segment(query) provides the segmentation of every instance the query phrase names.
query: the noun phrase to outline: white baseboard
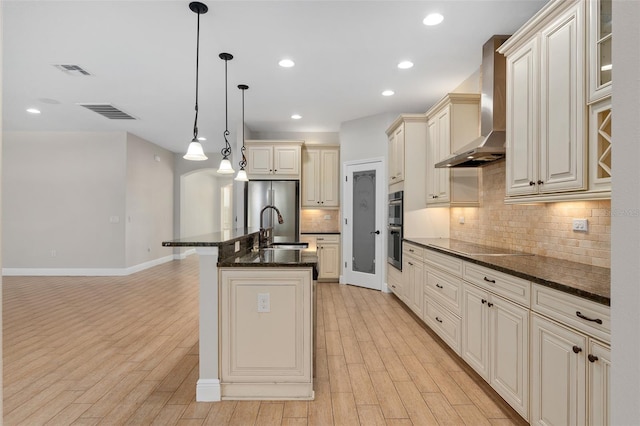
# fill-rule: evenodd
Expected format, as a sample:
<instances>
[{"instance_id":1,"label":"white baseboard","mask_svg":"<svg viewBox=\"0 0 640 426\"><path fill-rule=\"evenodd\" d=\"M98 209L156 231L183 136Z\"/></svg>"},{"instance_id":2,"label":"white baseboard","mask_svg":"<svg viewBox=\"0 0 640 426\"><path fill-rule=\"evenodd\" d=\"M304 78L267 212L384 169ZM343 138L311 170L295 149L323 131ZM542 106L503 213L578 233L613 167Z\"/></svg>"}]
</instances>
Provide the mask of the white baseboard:
<instances>
[{"instance_id":1,"label":"white baseboard","mask_svg":"<svg viewBox=\"0 0 640 426\"><path fill-rule=\"evenodd\" d=\"M210 402L221 401L221 387L219 379L198 379L196 386L196 402Z\"/></svg>"},{"instance_id":2,"label":"white baseboard","mask_svg":"<svg viewBox=\"0 0 640 426\"><path fill-rule=\"evenodd\" d=\"M194 247L193 249L189 249L182 253L176 254L173 255L174 260L183 260L187 257L193 254L196 254L196 250Z\"/></svg>"},{"instance_id":3,"label":"white baseboard","mask_svg":"<svg viewBox=\"0 0 640 426\"><path fill-rule=\"evenodd\" d=\"M174 254L156 259L126 268L2 268L2 275L5 276L126 276L174 260Z\"/></svg>"}]
</instances>

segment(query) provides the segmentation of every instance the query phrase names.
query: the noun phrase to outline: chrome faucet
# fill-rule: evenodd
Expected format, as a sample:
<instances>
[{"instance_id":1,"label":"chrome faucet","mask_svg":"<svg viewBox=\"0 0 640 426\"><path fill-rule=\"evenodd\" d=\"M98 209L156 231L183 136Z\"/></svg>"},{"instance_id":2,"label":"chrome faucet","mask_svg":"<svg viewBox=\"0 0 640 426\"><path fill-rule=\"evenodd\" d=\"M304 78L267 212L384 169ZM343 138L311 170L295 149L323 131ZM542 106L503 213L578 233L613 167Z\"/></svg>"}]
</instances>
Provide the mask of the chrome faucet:
<instances>
[{"instance_id":1,"label":"chrome faucet","mask_svg":"<svg viewBox=\"0 0 640 426\"><path fill-rule=\"evenodd\" d=\"M272 205L267 205L261 209L260 214L260 233L259 246L262 247L264 243L267 239L266 231L263 224L263 213L268 209L274 209L277 214L278 223L283 225L284 220L278 208Z\"/></svg>"}]
</instances>

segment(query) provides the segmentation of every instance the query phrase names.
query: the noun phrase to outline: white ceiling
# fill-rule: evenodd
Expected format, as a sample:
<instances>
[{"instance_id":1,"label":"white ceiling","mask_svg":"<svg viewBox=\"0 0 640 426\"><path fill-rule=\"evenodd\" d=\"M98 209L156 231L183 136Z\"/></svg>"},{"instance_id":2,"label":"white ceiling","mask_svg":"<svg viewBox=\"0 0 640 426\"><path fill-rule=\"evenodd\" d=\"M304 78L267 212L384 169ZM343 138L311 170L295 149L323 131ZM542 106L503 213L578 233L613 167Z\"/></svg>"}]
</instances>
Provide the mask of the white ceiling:
<instances>
[{"instance_id":1,"label":"white ceiling","mask_svg":"<svg viewBox=\"0 0 640 426\"><path fill-rule=\"evenodd\" d=\"M208 138L203 144L206 152L217 152L223 145L224 115L224 63L217 54L228 51L236 57L229 63L229 130L233 133L241 120L241 94L237 84L249 84L245 99L247 125L252 131L303 132L338 132L342 122L385 112L423 112L472 74L480 65L482 44L494 34L512 34L548 0L366 1L235 1L204 1L210 12L201 16L199 120L200 135ZM4 0L3 124L6 131L128 131L175 152L183 152L192 137L195 91L196 14L189 10L188 1L98 1ZM110 120L76 105L80 103L112 103L140 120ZM94 75L87 77L68 76L51 65L76 63ZM446 17L441 25L430 28L422 24L423 17L436 10ZM296 61L296 66L287 70L276 64L285 56ZM397 63L407 58L416 64L409 70L398 70ZM25 112L29 106L43 111L37 116ZM393 97L380 96L383 89L395 90ZM304 117L297 121L290 118L294 112Z\"/></svg>"}]
</instances>

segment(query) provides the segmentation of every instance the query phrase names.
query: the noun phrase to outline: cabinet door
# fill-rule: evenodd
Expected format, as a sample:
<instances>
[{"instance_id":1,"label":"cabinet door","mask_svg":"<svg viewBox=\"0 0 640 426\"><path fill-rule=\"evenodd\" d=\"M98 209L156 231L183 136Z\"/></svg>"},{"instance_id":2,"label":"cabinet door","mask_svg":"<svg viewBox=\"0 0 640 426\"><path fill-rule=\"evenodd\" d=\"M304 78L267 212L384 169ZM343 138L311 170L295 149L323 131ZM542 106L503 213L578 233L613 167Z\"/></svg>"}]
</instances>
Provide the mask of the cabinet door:
<instances>
[{"instance_id":1,"label":"cabinet door","mask_svg":"<svg viewBox=\"0 0 640 426\"><path fill-rule=\"evenodd\" d=\"M446 107L437 117L437 137L438 141L437 148L437 156L435 162L438 162L450 155L451 131L451 120L450 107ZM445 203L450 201L449 191L450 179L450 173L449 169L443 168L438 168L434 170L435 176L435 194L436 202L441 203Z\"/></svg>"},{"instance_id":2,"label":"cabinet door","mask_svg":"<svg viewBox=\"0 0 640 426\"><path fill-rule=\"evenodd\" d=\"M506 158L506 195L522 195L533 194L537 192L538 122L537 112L538 98L538 52L537 43L539 39L535 38L507 57L507 101Z\"/></svg>"},{"instance_id":3,"label":"cabinet door","mask_svg":"<svg viewBox=\"0 0 640 426\"><path fill-rule=\"evenodd\" d=\"M410 282L409 286L406 290L407 298L407 304L418 316L422 318L424 293L424 266L422 262L411 259L409 262L410 268L407 272L410 278Z\"/></svg>"},{"instance_id":4,"label":"cabinet door","mask_svg":"<svg viewBox=\"0 0 640 426\"><path fill-rule=\"evenodd\" d=\"M489 296L488 293L473 286L465 283L463 289L463 316L461 357L486 380L489 381L489 339L488 332L489 330L487 305Z\"/></svg>"},{"instance_id":5,"label":"cabinet door","mask_svg":"<svg viewBox=\"0 0 640 426\"><path fill-rule=\"evenodd\" d=\"M404 124L401 124L395 132L395 144L396 174L396 178L395 182L399 182L404 180L404 176L405 160L404 156L405 154L405 133Z\"/></svg>"},{"instance_id":6,"label":"cabinet door","mask_svg":"<svg viewBox=\"0 0 640 426\"><path fill-rule=\"evenodd\" d=\"M319 279L338 279L340 274L340 252L338 244L326 244L326 243L318 246Z\"/></svg>"},{"instance_id":7,"label":"cabinet door","mask_svg":"<svg viewBox=\"0 0 640 426\"><path fill-rule=\"evenodd\" d=\"M523 418L528 419L529 397L529 347L528 343L529 333L529 310L496 296L492 296L488 303L490 331L490 357L491 361L490 376L490 384Z\"/></svg>"},{"instance_id":8,"label":"cabinet door","mask_svg":"<svg viewBox=\"0 0 640 426\"><path fill-rule=\"evenodd\" d=\"M585 363L586 337L571 330L533 314L531 320L532 324L531 331L532 358L531 379L531 414L530 423L538 425L583 425L586 421L586 406Z\"/></svg>"},{"instance_id":9,"label":"cabinet door","mask_svg":"<svg viewBox=\"0 0 640 426\"><path fill-rule=\"evenodd\" d=\"M589 59L587 63L589 66L589 89L590 101L596 101L611 94L612 68L611 54L612 50L612 0L593 0L588 2L589 6L589 23L588 28L589 38Z\"/></svg>"},{"instance_id":10,"label":"cabinet door","mask_svg":"<svg viewBox=\"0 0 640 426\"><path fill-rule=\"evenodd\" d=\"M589 394L588 407L588 424L595 426L605 426L610 424L610 385L611 363L611 351L610 347L594 340L591 340L589 345L588 362Z\"/></svg>"},{"instance_id":11,"label":"cabinet door","mask_svg":"<svg viewBox=\"0 0 640 426\"><path fill-rule=\"evenodd\" d=\"M273 147L273 168L274 174L283 175L300 175L300 146L276 146Z\"/></svg>"},{"instance_id":12,"label":"cabinet door","mask_svg":"<svg viewBox=\"0 0 640 426\"><path fill-rule=\"evenodd\" d=\"M585 71L584 58L585 47L584 22L584 2L578 2L575 6L562 15L541 32L541 42L540 150L539 179L538 189L540 193L560 192L570 190L586 189L585 113L586 115L584 80Z\"/></svg>"},{"instance_id":13,"label":"cabinet door","mask_svg":"<svg viewBox=\"0 0 640 426\"><path fill-rule=\"evenodd\" d=\"M302 155L303 160L302 175L302 198L301 203L302 207L319 207L321 198L320 193L320 173L321 163L320 150L316 149L304 149Z\"/></svg>"},{"instance_id":14,"label":"cabinet door","mask_svg":"<svg viewBox=\"0 0 640 426\"><path fill-rule=\"evenodd\" d=\"M320 176L318 180L320 184L320 204L324 207L339 207L339 184L340 180L339 163L339 149L325 149L320 152L321 165Z\"/></svg>"},{"instance_id":15,"label":"cabinet door","mask_svg":"<svg viewBox=\"0 0 640 426\"><path fill-rule=\"evenodd\" d=\"M430 204L434 203L437 192L436 170L435 165L438 161L438 143L437 122L434 118L427 123L427 160L426 185L426 203Z\"/></svg>"},{"instance_id":16,"label":"cabinet door","mask_svg":"<svg viewBox=\"0 0 640 426\"><path fill-rule=\"evenodd\" d=\"M272 156L273 150L271 145L266 146L246 146L247 168L247 173L251 175L264 174L268 175L273 173L273 160Z\"/></svg>"}]
</instances>

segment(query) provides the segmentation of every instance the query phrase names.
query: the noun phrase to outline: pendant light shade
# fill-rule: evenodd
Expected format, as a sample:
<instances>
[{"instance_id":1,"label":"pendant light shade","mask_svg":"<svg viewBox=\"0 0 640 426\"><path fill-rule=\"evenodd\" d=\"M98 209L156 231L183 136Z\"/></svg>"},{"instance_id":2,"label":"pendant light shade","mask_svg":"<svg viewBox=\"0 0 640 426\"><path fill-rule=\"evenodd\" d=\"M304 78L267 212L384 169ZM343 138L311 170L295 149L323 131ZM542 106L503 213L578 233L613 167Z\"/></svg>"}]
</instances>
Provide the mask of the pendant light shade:
<instances>
[{"instance_id":1,"label":"pendant light shade","mask_svg":"<svg viewBox=\"0 0 640 426\"><path fill-rule=\"evenodd\" d=\"M189 145L187 152L183 158L187 160L198 161L208 160L208 158L204 153L203 148L198 139L198 129L197 125L198 115L198 88L199 66L199 43L200 21L200 15L205 13L208 11L208 7L204 4L199 2L191 2L189 5L190 10L197 14L197 35L196 58L196 86L195 109L195 117L193 131L193 138Z\"/></svg>"},{"instance_id":2,"label":"pendant light shade","mask_svg":"<svg viewBox=\"0 0 640 426\"><path fill-rule=\"evenodd\" d=\"M216 171L220 174L233 174L234 170L228 157L231 155L231 146L228 140L228 137L230 133L228 129L228 111L227 88L227 67L228 61L233 59L232 55L228 53L220 53L219 56L221 59L225 61L225 130L223 135L225 142L225 146L222 148L221 153L223 157L220 163L219 169Z\"/></svg>"},{"instance_id":3,"label":"pendant light shade","mask_svg":"<svg viewBox=\"0 0 640 426\"><path fill-rule=\"evenodd\" d=\"M242 158L239 163L240 169L235 179L237 181L248 181L248 177L245 168L247 164L245 153L245 135L244 128L245 124L244 113L244 99L245 91L249 88L246 84L241 84L237 86L242 92L242 145L241 152Z\"/></svg>"}]
</instances>

